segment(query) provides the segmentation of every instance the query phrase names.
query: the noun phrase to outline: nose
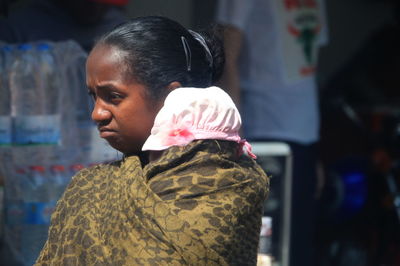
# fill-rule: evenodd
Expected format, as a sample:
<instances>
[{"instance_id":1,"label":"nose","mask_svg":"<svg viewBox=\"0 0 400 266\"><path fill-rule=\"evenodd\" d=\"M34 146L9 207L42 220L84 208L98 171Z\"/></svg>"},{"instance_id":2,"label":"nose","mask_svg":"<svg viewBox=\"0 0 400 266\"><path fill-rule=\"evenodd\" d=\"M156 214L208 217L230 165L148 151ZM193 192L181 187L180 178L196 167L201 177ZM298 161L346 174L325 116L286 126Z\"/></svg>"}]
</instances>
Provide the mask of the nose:
<instances>
[{"instance_id":1,"label":"nose","mask_svg":"<svg viewBox=\"0 0 400 266\"><path fill-rule=\"evenodd\" d=\"M111 119L112 115L111 113L101 101L99 98L97 99L96 99L93 110L91 116L92 120L97 123L103 122Z\"/></svg>"}]
</instances>

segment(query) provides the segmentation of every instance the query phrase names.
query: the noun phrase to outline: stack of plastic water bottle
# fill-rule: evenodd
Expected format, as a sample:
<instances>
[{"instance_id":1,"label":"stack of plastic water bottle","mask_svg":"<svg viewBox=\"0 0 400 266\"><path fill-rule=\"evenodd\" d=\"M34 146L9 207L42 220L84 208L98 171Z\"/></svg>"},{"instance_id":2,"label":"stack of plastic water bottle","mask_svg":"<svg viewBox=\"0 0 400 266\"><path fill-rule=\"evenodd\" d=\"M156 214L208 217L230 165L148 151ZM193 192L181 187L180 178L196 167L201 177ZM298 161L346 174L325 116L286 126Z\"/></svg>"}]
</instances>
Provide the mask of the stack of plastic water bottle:
<instances>
[{"instance_id":1,"label":"stack of plastic water bottle","mask_svg":"<svg viewBox=\"0 0 400 266\"><path fill-rule=\"evenodd\" d=\"M10 45L6 44L0 45L0 175L4 177L5 213L3 244L0 253L0 265L33 265L46 239L51 215L60 197L74 174L80 169L89 165L115 159L120 155L108 147L99 153L98 140L93 137L94 124L90 120L90 100L86 92L84 69L86 54L75 42L68 41L59 43L43 42ZM93 154L102 154L100 157Z\"/></svg>"}]
</instances>

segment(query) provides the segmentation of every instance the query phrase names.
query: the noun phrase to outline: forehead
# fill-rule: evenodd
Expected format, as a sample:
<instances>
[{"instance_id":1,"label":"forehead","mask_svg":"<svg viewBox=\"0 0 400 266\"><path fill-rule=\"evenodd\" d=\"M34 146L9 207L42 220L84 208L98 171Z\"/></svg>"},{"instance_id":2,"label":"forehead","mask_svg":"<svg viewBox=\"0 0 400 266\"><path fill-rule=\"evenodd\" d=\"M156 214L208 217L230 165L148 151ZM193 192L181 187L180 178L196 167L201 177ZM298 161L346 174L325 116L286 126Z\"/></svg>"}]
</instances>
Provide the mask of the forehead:
<instances>
[{"instance_id":1,"label":"forehead","mask_svg":"<svg viewBox=\"0 0 400 266\"><path fill-rule=\"evenodd\" d=\"M89 55L86 64L86 72L89 78L97 77L103 79L123 79L126 69L126 65L124 62L124 52L114 46L104 45L100 44L100 45L95 46Z\"/></svg>"}]
</instances>

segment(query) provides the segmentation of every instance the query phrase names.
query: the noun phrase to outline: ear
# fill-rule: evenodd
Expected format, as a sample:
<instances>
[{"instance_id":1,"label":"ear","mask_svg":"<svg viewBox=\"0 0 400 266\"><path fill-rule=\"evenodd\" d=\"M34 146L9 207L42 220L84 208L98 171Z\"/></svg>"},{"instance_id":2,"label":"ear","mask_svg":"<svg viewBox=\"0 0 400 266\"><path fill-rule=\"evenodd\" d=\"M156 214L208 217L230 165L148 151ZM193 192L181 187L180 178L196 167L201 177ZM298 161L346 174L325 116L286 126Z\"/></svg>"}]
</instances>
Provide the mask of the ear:
<instances>
[{"instance_id":1,"label":"ear","mask_svg":"<svg viewBox=\"0 0 400 266\"><path fill-rule=\"evenodd\" d=\"M180 87L182 87L181 83L177 81L174 81L170 83L167 87L168 91L170 92Z\"/></svg>"}]
</instances>

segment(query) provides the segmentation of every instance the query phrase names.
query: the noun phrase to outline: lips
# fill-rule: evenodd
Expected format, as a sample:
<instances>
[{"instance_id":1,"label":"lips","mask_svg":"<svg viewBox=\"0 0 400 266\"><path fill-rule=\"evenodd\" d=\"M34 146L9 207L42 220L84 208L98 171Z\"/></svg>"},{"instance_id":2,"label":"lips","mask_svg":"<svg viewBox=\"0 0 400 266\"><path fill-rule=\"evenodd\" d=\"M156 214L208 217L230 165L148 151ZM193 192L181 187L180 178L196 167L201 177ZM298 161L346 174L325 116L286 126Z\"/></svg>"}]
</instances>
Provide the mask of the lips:
<instances>
[{"instance_id":1,"label":"lips","mask_svg":"<svg viewBox=\"0 0 400 266\"><path fill-rule=\"evenodd\" d=\"M116 131L108 128L102 127L103 128L99 128L99 133L101 138L107 138L114 137L116 135Z\"/></svg>"}]
</instances>

